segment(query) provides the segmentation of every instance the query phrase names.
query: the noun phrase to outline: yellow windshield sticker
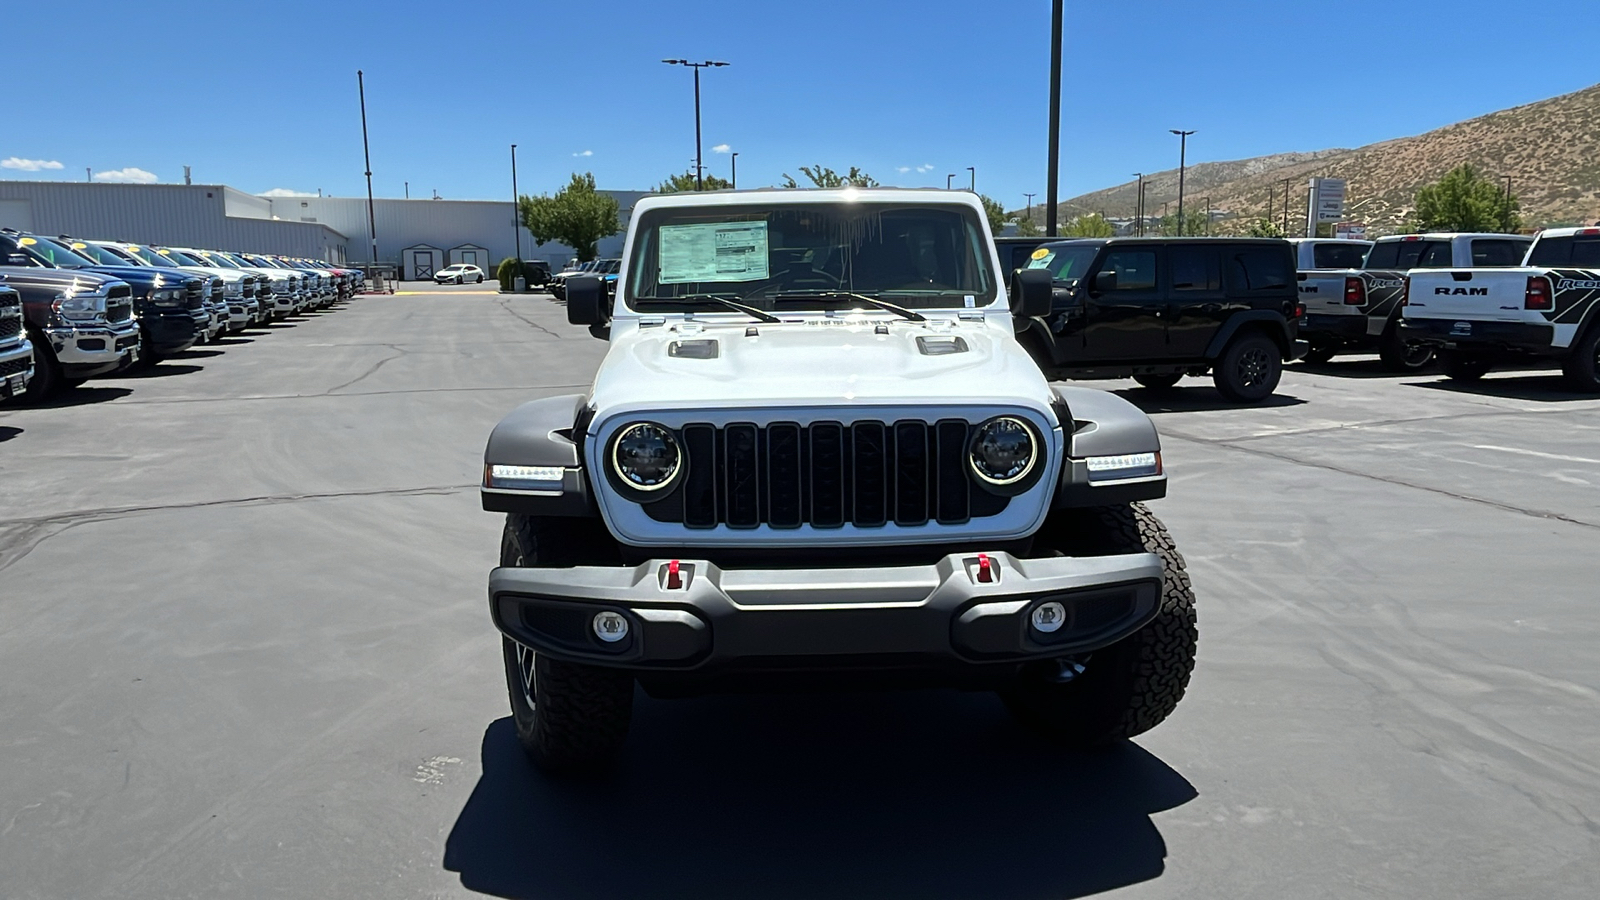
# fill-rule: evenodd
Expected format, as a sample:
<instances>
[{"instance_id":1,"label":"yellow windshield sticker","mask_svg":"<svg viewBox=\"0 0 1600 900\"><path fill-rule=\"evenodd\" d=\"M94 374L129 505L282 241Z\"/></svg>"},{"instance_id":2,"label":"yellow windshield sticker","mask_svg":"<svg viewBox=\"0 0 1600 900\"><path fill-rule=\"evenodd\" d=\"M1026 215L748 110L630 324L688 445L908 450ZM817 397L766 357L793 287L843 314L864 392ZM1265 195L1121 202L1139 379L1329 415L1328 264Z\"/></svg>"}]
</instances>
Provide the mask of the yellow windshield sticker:
<instances>
[{"instance_id":1,"label":"yellow windshield sticker","mask_svg":"<svg viewBox=\"0 0 1600 900\"><path fill-rule=\"evenodd\" d=\"M73 242L71 245L72 248L76 250L87 249L87 244L80 242Z\"/></svg>"},{"instance_id":2,"label":"yellow windshield sticker","mask_svg":"<svg viewBox=\"0 0 1600 900\"><path fill-rule=\"evenodd\" d=\"M31 246L37 244L36 239L29 237L22 237L20 240L20 244L24 246Z\"/></svg>"},{"instance_id":3,"label":"yellow windshield sticker","mask_svg":"<svg viewBox=\"0 0 1600 900\"><path fill-rule=\"evenodd\" d=\"M165 249L161 249L156 252L162 255L170 255L170 250Z\"/></svg>"},{"instance_id":4,"label":"yellow windshield sticker","mask_svg":"<svg viewBox=\"0 0 1600 900\"><path fill-rule=\"evenodd\" d=\"M136 252L142 249L136 245L128 245L127 248L128 250Z\"/></svg>"},{"instance_id":5,"label":"yellow windshield sticker","mask_svg":"<svg viewBox=\"0 0 1600 900\"><path fill-rule=\"evenodd\" d=\"M1050 250L1043 248L1039 248L1034 251L1030 259L1037 260L1043 259L1052 254Z\"/></svg>"}]
</instances>

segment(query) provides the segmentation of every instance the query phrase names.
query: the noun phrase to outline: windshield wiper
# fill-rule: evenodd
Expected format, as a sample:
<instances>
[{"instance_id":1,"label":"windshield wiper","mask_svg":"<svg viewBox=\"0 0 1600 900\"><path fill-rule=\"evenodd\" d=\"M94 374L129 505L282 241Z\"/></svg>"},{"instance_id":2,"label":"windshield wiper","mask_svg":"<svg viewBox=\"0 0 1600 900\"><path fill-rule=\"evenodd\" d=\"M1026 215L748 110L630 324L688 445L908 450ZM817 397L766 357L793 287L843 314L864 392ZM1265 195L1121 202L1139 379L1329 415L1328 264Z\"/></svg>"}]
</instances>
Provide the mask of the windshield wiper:
<instances>
[{"instance_id":1,"label":"windshield wiper","mask_svg":"<svg viewBox=\"0 0 1600 900\"><path fill-rule=\"evenodd\" d=\"M692 294L676 297L634 297L635 304L658 305L666 305L683 304L687 305L713 303L751 316L760 322L777 324L783 322L779 318L757 308L714 294Z\"/></svg>"},{"instance_id":2,"label":"windshield wiper","mask_svg":"<svg viewBox=\"0 0 1600 900\"><path fill-rule=\"evenodd\" d=\"M863 302L883 310L895 313L911 321L926 322L926 317L908 308L871 296L854 292L833 290L791 290L778 292L773 295L774 302L788 300L831 299L845 299Z\"/></svg>"}]
</instances>

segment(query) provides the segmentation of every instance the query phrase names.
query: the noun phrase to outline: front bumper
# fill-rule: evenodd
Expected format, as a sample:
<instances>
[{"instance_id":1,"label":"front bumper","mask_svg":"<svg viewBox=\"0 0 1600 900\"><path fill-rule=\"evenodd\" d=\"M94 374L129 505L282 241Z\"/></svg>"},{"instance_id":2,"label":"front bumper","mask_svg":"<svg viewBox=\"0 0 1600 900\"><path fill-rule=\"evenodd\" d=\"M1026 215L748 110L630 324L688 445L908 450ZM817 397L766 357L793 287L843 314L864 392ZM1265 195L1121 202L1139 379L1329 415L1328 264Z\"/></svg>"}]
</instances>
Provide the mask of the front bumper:
<instances>
[{"instance_id":1,"label":"front bumper","mask_svg":"<svg viewBox=\"0 0 1600 900\"><path fill-rule=\"evenodd\" d=\"M88 378L114 371L131 361L140 346L139 322L131 319L117 324L96 323L85 325L63 325L48 327L42 330L64 374L70 378Z\"/></svg>"},{"instance_id":2,"label":"front bumper","mask_svg":"<svg viewBox=\"0 0 1600 900\"><path fill-rule=\"evenodd\" d=\"M1414 318L1407 317L1400 321L1400 334L1406 340L1438 346L1482 348L1503 348L1533 352L1550 352L1560 349L1554 347L1554 326L1549 324Z\"/></svg>"},{"instance_id":3,"label":"front bumper","mask_svg":"<svg viewBox=\"0 0 1600 900\"><path fill-rule=\"evenodd\" d=\"M24 336L19 342L0 350L0 400L21 395L33 377L35 369L33 344Z\"/></svg>"},{"instance_id":4,"label":"front bumper","mask_svg":"<svg viewBox=\"0 0 1600 900\"><path fill-rule=\"evenodd\" d=\"M143 334L143 344L147 351L159 354L167 354L181 352L192 347L204 332L206 319L197 319L187 311L175 311L168 313L152 312L141 313L140 324Z\"/></svg>"},{"instance_id":5,"label":"front bumper","mask_svg":"<svg viewBox=\"0 0 1600 900\"><path fill-rule=\"evenodd\" d=\"M1364 314L1342 315L1319 313L1307 313L1299 321L1298 332L1300 337L1316 343L1323 343L1332 341L1349 342L1363 341L1367 336L1367 318Z\"/></svg>"},{"instance_id":6,"label":"front bumper","mask_svg":"<svg viewBox=\"0 0 1600 900\"><path fill-rule=\"evenodd\" d=\"M931 566L728 570L704 560L679 560L679 586L670 587L669 560L652 560L635 567L497 568L490 575L489 594L493 622L506 636L555 658L632 670L665 672L820 671L864 665L880 668L958 668L1064 657L1108 646L1136 631L1156 615L1162 588L1162 566L1156 554L1144 553L1100 557L1019 559L1005 552L988 555L992 581L981 582L979 553L950 554ZM627 636L613 644L603 641L593 632L593 617L602 610L619 613L630 623ZM1054 600L1067 612L1060 629L1046 634L1031 626L1032 610Z\"/></svg>"}]
</instances>

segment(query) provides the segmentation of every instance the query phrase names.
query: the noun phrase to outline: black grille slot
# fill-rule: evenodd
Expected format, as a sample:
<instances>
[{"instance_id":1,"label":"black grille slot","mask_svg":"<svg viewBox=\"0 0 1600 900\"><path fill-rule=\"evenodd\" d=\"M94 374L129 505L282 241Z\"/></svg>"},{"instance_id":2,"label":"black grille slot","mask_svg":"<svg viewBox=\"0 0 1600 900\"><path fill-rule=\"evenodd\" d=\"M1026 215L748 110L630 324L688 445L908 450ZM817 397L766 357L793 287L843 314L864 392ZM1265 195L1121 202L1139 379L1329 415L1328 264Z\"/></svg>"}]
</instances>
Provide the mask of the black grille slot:
<instances>
[{"instance_id":1,"label":"black grille slot","mask_svg":"<svg viewBox=\"0 0 1600 900\"><path fill-rule=\"evenodd\" d=\"M905 527L923 526L934 520L946 525L997 514L1007 508L1007 499L976 491L966 472L966 449L971 426L963 420L947 419L932 424L920 421L797 424L785 421L763 426L737 422L720 428L706 423L687 424L679 432L689 466L682 489L682 513L671 504L652 504L649 515L658 521L679 521L691 528L753 528L763 524L776 528L838 528L847 523L867 529L892 523Z\"/></svg>"},{"instance_id":2,"label":"black grille slot","mask_svg":"<svg viewBox=\"0 0 1600 900\"><path fill-rule=\"evenodd\" d=\"M26 372L32 364L33 360L27 357L20 357L4 362L0 362L0 378L4 378L12 375Z\"/></svg>"},{"instance_id":3,"label":"black grille slot","mask_svg":"<svg viewBox=\"0 0 1600 900\"><path fill-rule=\"evenodd\" d=\"M23 329L22 320L14 316L0 318L0 339L8 339L13 338L20 334Z\"/></svg>"},{"instance_id":4,"label":"black grille slot","mask_svg":"<svg viewBox=\"0 0 1600 900\"><path fill-rule=\"evenodd\" d=\"M129 321L132 317L133 307L131 299L127 297L111 297L107 303L107 320L112 323L121 323Z\"/></svg>"},{"instance_id":5,"label":"black grille slot","mask_svg":"<svg viewBox=\"0 0 1600 900\"><path fill-rule=\"evenodd\" d=\"M186 308L193 310L199 310L204 309L204 290L201 284L197 282L188 286L186 293Z\"/></svg>"},{"instance_id":6,"label":"black grille slot","mask_svg":"<svg viewBox=\"0 0 1600 900\"><path fill-rule=\"evenodd\" d=\"M725 494L727 498L726 523L736 528L751 528L760 524L758 430L753 424L733 424L724 429L725 451Z\"/></svg>"}]
</instances>

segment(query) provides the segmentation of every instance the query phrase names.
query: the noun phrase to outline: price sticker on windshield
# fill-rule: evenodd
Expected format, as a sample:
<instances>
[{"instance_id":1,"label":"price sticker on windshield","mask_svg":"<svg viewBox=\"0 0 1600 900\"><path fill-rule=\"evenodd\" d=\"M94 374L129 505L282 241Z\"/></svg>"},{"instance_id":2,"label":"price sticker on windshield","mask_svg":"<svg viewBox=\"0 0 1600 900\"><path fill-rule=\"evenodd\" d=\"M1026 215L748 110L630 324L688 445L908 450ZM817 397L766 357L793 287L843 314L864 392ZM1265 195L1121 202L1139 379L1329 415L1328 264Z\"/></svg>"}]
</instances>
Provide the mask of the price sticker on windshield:
<instances>
[{"instance_id":1,"label":"price sticker on windshield","mask_svg":"<svg viewBox=\"0 0 1600 900\"><path fill-rule=\"evenodd\" d=\"M1041 247L1033 252L1030 259L1037 260L1045 259L1051 255L1051 250Z\"/></svg>"},{"instance_id":2,"label":"price sticker on windshield","mask_svg":"<svg viewBox=\"0 0 1600 900\"><path fill-rule=\"evenodd\" d=\"M30 237L21 237L19 243L24 246L31 246L37 244L37 240Z\"/></svg>"},{"instance_id":3,"label":"price sticker on windshield","mask_svg":"<svg viewBox=\"0 0 1600 900\"><path fill-rule=\"evenodd\" d=\"M767 223L763 220L667 226L659 228L659 284L755 281L769 278L769 247Z\"/></svg>"}]
</instances>

